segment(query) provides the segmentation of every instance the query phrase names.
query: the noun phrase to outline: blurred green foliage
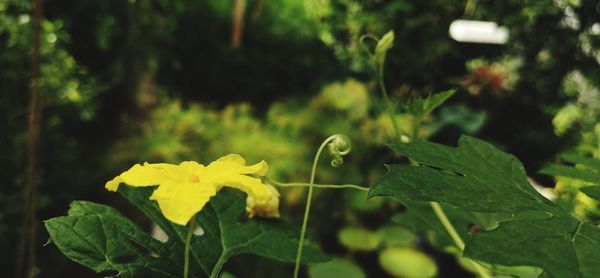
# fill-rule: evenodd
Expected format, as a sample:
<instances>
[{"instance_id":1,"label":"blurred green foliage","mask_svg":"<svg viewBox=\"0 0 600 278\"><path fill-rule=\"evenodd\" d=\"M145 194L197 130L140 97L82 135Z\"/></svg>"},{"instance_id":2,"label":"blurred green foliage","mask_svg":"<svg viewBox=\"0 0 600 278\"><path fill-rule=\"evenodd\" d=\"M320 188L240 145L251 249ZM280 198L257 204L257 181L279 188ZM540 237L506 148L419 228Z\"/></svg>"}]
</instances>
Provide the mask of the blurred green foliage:
<instances>
[{"instance_id":1,"label":"blurred green foliage","mask_svg":"<svg viewBox=\"0 0 600 278\"><path fill-rule=\"evenodd\" d=\"M231 47L231 18L233 1L136 0L76 1L45 1L41 56L43 106L40 148L40 180L39 219L45 219L63 213L71 200L81 198L123 204L103 194L102 184L115 173L137 162L210 161L226 153L241 153L250 160L266 159L272 167L270 177L278 181L307 182L310 164L319 141L334 133L345 133L353 140L353 151L340 168L334 169L322 162L317 182L370 184L385 171L383 164L398 159L383 147L395 136L390 118L382 114L383 106L373 78L369 55L364 52L359 38L364 35L381 37L389 30L394 30L394 45L387 51L384 80L398 109L394 115L404 134L410 134L415 117L405 110L406 100L425 97L434 92L458 87L457 94L432 115L424 118L418 137L453 144L460 133L474 134L497 143L521 159L531 174L563 150L572 150L598 158L600 154L600 135L598 99L600 48L600 14L594 1L479 1L472 15L464 15L464 2L393 0L347 0L283 1L247 0L241 47ZM2 250L17 250L22 211L21 190L25 170L24 145L30 69L31 35L31 7L28 1L0 0L0 168L0 229ZM364 200L362 192L317 190L311 237L328 252L359 264L368 277L386 275L375 255L357 255L337 241L337 231L347 226L376 232L389 226L389 217L403 207L387 199ZM500 46L457 43L447 36L449 23L460 18L495 21L510 28L510 43ZM68 269L81 276L90 274L69 264L53 249L39 247L41 277L59 277ZM409 219L411 232L423 239L410 248L446 247L439 235ZM298 221L303 188L285 189L283 207L294 221ZM576 204L578 183L558 178L561 197L568 203ZM573 209L579 217L588 217L597 205L586 198L585 205ZM6 251L0 266L10 276L14 260ZM276 277L287 269L272 265L272 274L256 266L257 273ZM232 262L231 273L244 277L236 267L253 267L241 260ZM440 262L439 274L459 271ZM553 181L536 174L532 176L549 186ZM434 252L435 261L449 260ZM40 246L47 238L41 234Z\"/></svg>"},{"instance_id":2,"label":"blurred green foliage","mask_svg":"<svg viewBox=\"0 0 600 278\"><path fill-rule=\"evenodd\" d=\"M270 164L269 179L287 182L306 182L311 161L319 141L331 134L341 133L350 136L353 148L349 158L338 168L330 167L326 161L319 165L318 183L353 183L365 185L372 184L384 171L382 164L392 157L384 152L385 143L393 140L394 132L389 119L370 100L374 98L363 83L352 79L326 85L317 96L307 99L292 99L272 103L262 119L256 116L248 104L229 105L219 110L205 105L195 104L183 105L180 101L164 98L164 104L153 110L144 124L133 123L125 128L130 133L125 139L116 143L110 153L107 168L121 169L140 162L178 162L184 160L204 161L217 158L229 152L241 154L249 160L265 159ZM351 250L375 251L380 246L403 246L416 247L414 234L400 227L384 226L374 232L351 226L364 225L364 219L377 215L382 206L399 206L388 200L377 198L367 201L365 192L318 190L315 203L319 211L343 211L340 220L324 229L319 226L331 221L326 217L318 217L312 229L320 235L315 240L325 246L332 244L317 239L338 235L341 245ZM423 138L432 134L434 123L439 131L444 128L444 121L435 121L430 111L453 93L447 92L414 102L406 108L428 110L418 115L405 112L395 114L404 134L411 132L415 117L424 117L419 132ZM298 216L291 219L299 219L302 206L304 188L284 188L282 192L284 215ZM345 197L331 204L331 197L340 194ZM323 208L323 203L329 203L335 207ZM374 151L381 154L373 156ZM387 236L389 232L396 236Z\"/></svg>"}]
</instances>

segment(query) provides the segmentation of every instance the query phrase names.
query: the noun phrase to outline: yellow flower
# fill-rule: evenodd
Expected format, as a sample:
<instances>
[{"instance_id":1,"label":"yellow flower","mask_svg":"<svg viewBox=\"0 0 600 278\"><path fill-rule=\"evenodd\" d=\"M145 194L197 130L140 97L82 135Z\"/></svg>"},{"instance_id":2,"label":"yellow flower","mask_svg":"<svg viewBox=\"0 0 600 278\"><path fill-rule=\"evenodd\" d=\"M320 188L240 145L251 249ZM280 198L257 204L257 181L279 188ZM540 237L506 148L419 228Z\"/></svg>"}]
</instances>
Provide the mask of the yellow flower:
<instances>
[{"instance_id":1,"label":"yellow flower","mask_svg":"<svg viewBox=\"0 0 600 278\"><path fill-rule=\"evenodd\" d=\"M107 183L105 187L110 191L117 191L119 184L123 183L135 187L159 185L150 197L151 200L156 200L164 216L169 220L177 224L186 225L191 218L202 209L212 196L225 186L232 187L244 191L252 201L247 204L247 210L252 217L255 207L260 207L264 209L274 203L273 199L279 197L273 191L258 178L252 176L265 176L268 170L267 162L263 161L256 164L247 166L245 160L238 154L229 154L205 166L193 161L185 161L178 165L162 163L154 164L145 163L144 165L137 164ZM278 212L267 214L271 216L278 216ZM277 211L277 207L269 209Z\"/></svg>"},{"instance_id":2,"label":"yellow flower","mask_svg":"<svg viewBox=\"0 0 600 278\"><path fill-rule=\"evenodd\" d=\"M246 210L249 216L252 217L256 215L264 217L275 218L279 218L279 200L280 194L275 187L267 183L267 186L271 192L272 195L269 201L265 203L257 203L253 195L248 195L246 201L247 205Z\"/></svg>"}]
</instances>

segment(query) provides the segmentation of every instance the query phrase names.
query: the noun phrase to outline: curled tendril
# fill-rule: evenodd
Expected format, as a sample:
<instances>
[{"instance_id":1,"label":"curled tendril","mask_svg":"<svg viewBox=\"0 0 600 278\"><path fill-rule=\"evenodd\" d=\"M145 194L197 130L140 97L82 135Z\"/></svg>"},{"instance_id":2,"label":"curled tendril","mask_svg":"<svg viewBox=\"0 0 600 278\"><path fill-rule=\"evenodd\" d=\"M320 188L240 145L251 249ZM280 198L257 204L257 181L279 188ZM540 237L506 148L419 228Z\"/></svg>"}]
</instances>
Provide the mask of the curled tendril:
<instances>
[{"instance_id":1,"label":"curled tendril","mask_svg":"<svg viewBox=\"0 0 600 278\"><path fill-rule=\"evenodd\" d=\"M302 258L302 252L308 220L310 212L310 207L314 185L317 165L321 154L325 147L328 147L330 153L333 157L331 164L335 168L343 163L342 157L350 152L351 146L350 140L346 135L338 134L334 135L330 136L322 142L317 151L314 158L311 173L304 216L298 246L293 278L298 278L299 276L300 266Z\"/></svg>"},{"instance_id":2,"label":"curled tendril","mask_svg":"<svg viewBox=\"0 0 600 278\"><path fill-rule=\"evenodd\" d=\"M337 167L344 163L343 157L349 153L351 149L351 142L349 138L345 135L341 134L336 134L332 136L331 140L327 145L329 152L332 156L331 164L333 167Z\"/></svg>"}]
</instances>

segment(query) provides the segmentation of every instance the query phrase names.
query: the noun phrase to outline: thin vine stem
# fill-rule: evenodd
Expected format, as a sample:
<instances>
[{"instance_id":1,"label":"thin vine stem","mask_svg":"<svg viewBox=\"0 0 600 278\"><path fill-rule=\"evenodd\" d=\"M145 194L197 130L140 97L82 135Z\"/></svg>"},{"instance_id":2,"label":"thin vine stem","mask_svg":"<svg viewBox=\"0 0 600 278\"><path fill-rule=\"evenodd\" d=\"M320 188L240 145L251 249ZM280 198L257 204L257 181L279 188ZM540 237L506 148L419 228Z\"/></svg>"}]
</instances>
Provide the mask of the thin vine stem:
<instances>
[{"instance_id":1,"label":"thin vine stem","mask_svg":"<svg viewBox=\"0 0 600 278\"><path fill-rule=\"evenodd\" d=\"M375 53L371 51L364 41L367 39L371 39L378 43L379 38L375 36L366 34L360 37L360 44L364 51L368 54L370 59L371 59L373 68L376 76L378 86L383 96L385 105L385 109L391 121L396 137L399 141L401 137L401 132L398 124L394 116L394 110L386 89L383 78L383 75L385 63L385 59L380 63L374 62Z\"/></svg>"},{"instance_id":2,"label":"thin vine stem","mask_svg":"<svg viewBox=\"0 0 600 278\"><path fill-rule=\"evenodd\" d=\"M394 116L394 110L391 102L388 96L383 79L383 77L381 73L377 73L378 84L384 98L384 102L386 103L386 109L393 126L396 137L399 141L401 137L401 133L399 127L399 126ZM382 72L383 70L383 65L382 63L379 70Z\"/></svg>"},{"instance_id":3,"label":"thin vine stem","mask_svg":"<svg viewBox=\"0 0 600 278\"><path fill-rule=\"evenodd\" d=\"M413 127L411 137L411 141L415 142L418 137L418 134L419 128L421 124L422 119L420 118L422 117L415 117L415 122L414 120Z\"/></svg>"},{"instance_id":4,"label":"thin vine stem","mask_svg":"<svg viewBox=\"0 0 600 278\"><path fill-rule=\"evenodd\" d=\"M364 191L369 191L369 188L363 186L351 184L312 184L313 187L318 188L342 189L354 189ZM266 179L267 181L272 184L281 187L308 187L312 185L309 183L286 183L280 182L267 178Z\"/></svg>"},{"instance_id":5,"label":"thin vine stem","mask_svg":"<svg viewBox=\"0 0 600 278\"><path fill-rule=\"evenodd\" d=\"M439 204L440 203L434 202L430 202L430 204L436 216L437 216L441 223L447 231L451 238L455 243L460 250L463 250L465 245L464 242L446 215L444 211Z\"/></svg>"},{"instance_id":6,"label":"thin vine stem","mask_svg":"<svg viewBox=\"0 0 600 278\"><path fill-rule=\"evenodd\" d=\"M184 256L184 272L183 276L184 278L188 278L189 270L189 257L191 241L193 234L195 227L196 229L196 224L195 217L192 217L189 223L187 224L189 225L185 243Z\"/></svg>"},{"instance_id":7,"label":"thin vine stem","mask_svg":"<svg viewBox=\"0 0 600 278\"><path fill-rule=\"evenodd\" d=\"M324 140L318 149L315 155L313 162L309 184L308 188L308 192L305 210L303 220L297 252L293 277L297 278L299 274L302 252L308 220L310 212L311 202L313 192L316 169L320 155L323 150L327 145L331 141L335 139L338 135L333 135Z\"/></svg>"},{"instance_id":8,"label":"thin vine stem","mask_svg":"<svg viewBox=\"0 0 600 278\"><path fill-rule=\"evenodd\" d=\"M461 251L462 252L465 246L464 242L452 224L439 204L435 202L429 202L435 214L438 218L454 242ZM480 277L485 278L491 278L491 276L485 268L476 262L470 259L467 260L474 266Z\"/></svg>"}]
</instances>

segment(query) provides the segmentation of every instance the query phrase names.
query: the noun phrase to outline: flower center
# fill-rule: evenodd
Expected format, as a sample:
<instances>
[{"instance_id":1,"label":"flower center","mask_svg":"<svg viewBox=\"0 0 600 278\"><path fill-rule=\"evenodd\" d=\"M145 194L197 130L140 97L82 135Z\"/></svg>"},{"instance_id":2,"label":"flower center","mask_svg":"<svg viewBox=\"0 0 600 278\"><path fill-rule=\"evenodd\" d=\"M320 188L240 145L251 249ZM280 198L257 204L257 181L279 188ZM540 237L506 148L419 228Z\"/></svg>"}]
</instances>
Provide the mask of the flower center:
<instances>
[{"instance_id":1,"label":"flower center","mask_svg":"<svg viewBox=\"0 0 600 278\"><path fill-rule=\"evenodd\" d=\"M200 182L200 177L196 175L190 175L188 179L189 182L192 183L196 183Z\"/></svg>"}]
</instances>

